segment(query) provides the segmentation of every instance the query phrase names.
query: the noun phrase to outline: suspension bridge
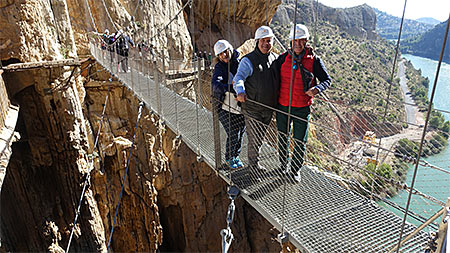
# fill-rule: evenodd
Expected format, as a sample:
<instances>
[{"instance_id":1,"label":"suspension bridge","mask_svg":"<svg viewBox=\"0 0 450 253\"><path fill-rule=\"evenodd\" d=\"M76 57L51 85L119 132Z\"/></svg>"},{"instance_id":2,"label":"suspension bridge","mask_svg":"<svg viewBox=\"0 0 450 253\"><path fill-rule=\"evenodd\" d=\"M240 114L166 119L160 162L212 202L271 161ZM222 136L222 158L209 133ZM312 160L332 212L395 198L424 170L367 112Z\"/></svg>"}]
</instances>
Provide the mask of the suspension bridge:
<instances>
[{"instance_id":1,"label":"suspension bridge","mask_svg":"<svg viewBox=\"0 0 450 253\"><path fill-rule=\"evenodd\" d=\"M305 166L301 171L302 180L299 184L276 169L279 167L277 151L267 139L261 150L262 158L260 162L265 170L251 170L245 167L237 170L219 170L218 174L230 185L234 185L241 189L242 197L249 203L275 227L288 235L288 240L301 250L307 252L377 252L389 250L397 245L399 232L402 225L402 218L380 207L373 201L340 185L314 166ZM165 123L197 154L199 159L209 164L212 169L220 169L222 153L217 156L215 143L211 141L220 138L220 150L224 150L225 133L221 126L219 132L215 133L213 113L204 106L209 99L207 94L202 94L201 81L195 84L195 96L193 100L180 96L164 78L164 58L148 61L134 57L129 58L130 72L118 72L117 63L111 62L110 55L91 43L91 53L102 66L112 73L142 101L148 109L158 114ZM423 250L429 238L428 234L422 231L416 231L415 235L401 246L402 252L418 252ZM189 66L198 73L205 68L200 59ZM405 235L412 234L418 227L407 223L404 230ZM242 156L246 158L246 140Z\"/></svg>"},{"instance_id":2,"label":"suspension bridge","mask_svg":"<svg viewBox=\"0 0 450 253\"><path fill-rule=\"evenodd\" d=\"M197 155L198 160L206 163L228 184L239 190L242 197L276 228L280 231L280 242L289 241L303 252L383 252L387 251L422 252L434 239L422 229L427 226L438 227L434 220L445 213L450 203L421 192L413 186L418 164L442 173L444 181L450 173L447 169L432 165L420 157L426 129L426 124L419 151L411 151L403 149L401 154L392 146L383 145L381 136L378 144L345 132L340 133L342 138L361 144L356 153L340 155L306 143L307 153L318 154L331 160L339 161L347 170L369 175L371 179L371 191L355 180L345 179L333 173L319 162L306 158L306 164L301 171L301 182L297 182L279 170L280 166L276 144L278 140L276 128L270 126L268 133L260 132L258 137L264 141L260 151L260 169L251 169L246 167L230 170L223 166L226 134L219 124L212 106L207 77L203 79L202 75L211 71L199 58L191 62L177 61L165 56L163 49L161 54L147 54L135 51L129 56L130 66L129 71L119 72L117 63L124 59L113 52L108 52L97 47L99 41L91 41L90 50L95 60L126 86L142 101L139 111L140 113L143 105L153 112L185 142ZM429 219L409 210L409 200L405 208L391 203L385 198L377 197L406 213L403 219L381 207L372 200L374 187L381 187L378 179L409 191L409 197L414 194L438 207L434 208L433 215ZM359 154L370 148L377 148L376 161L391 161L394 156L417 163L411 186L393 180L377 173L377 164L374 171L368 171L366 158ZM384 137L400 131L398 125L405 124L416 127L419 126L398 120L385 123L389 102L383 115L378 115L330 100L325 96L317 101L328 105L347 128L346 118L338 114L337 106L346 106L361 119L378 123L377 118L383 118L383 123L378 130ZM238 193L229 191L231 202L227 218L228 228L221 231L223 242L222 251L227 251L232 240L230 227L234 213L234 200ZM323 131L328 142L335 134L332 126L333 122L324 125L314 120L310 123ZM186 97L179 94L177 86L189 82L193 84L193 94ZM187 2L170 22L155 33L168 29L171 23L188 5L191 9L190 15L194 15L192 0ZM247 141L245 137L241 156L246 164L247 150ZM407 217L417 219L422 225L418 227L405 221ZM75 225L89 176L86 180L74 222ZM86 2L93 27L98 32L88 2ZM109 250L115 223L115 216L108 244ZM103 0L102 1L112 25L116 28ZM363 136L362 128L354 130L358 136ZM403 106L405 103L399 101L390 107ZM442 219L440 233L445 233ZM116 217L120 206L120 196L116 210ZM69 251L73 230L66 250ZM366 192L371 198L362 195L358 192ZM139 6L140 0L132 16L134 17ZM391 83L386 101L389 101ZM368 122L358 122L359 127ZM443 114L448 112L434 108ZM359 191L352 189L356 185ZM441 235L438 239L443 244ZM136 128L139 122L139 113Z\"/></svg>"}]
</instances>

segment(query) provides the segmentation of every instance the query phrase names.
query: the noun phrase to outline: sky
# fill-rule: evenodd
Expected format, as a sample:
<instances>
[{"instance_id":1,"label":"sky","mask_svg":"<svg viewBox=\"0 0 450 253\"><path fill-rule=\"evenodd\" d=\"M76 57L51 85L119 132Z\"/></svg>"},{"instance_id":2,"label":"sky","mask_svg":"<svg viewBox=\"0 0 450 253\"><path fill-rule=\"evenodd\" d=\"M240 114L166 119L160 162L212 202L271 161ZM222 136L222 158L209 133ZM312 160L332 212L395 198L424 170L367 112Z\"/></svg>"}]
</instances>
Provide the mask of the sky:
<instances>
[{"instance_id":1,"label":"sky","mask_svg":"<svg viewBox=\"0 0 450 253\"><path fill-rule=\"evenodd\" d=\"M450 0L407 0L406 8L405 13L405 18L410 19L417 19L423 17L431 17L436 19L442 22L447 20L449 18L450 8ZM404 0L317 0L323 4L332 7L336 7L343 8L357 6L365 3L372 7L379 9L379 10L398 17L402 16L403 9L405 2Z\"/></svg>"}]
</instances>

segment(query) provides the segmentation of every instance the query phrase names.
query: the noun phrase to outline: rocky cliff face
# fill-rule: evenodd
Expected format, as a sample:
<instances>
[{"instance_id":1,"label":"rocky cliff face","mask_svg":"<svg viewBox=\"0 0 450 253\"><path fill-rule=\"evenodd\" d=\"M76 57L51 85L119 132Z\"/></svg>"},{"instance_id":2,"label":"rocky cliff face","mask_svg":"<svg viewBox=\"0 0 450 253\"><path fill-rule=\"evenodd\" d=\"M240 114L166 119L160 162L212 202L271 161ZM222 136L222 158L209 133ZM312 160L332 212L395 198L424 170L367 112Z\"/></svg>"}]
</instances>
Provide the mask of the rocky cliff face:
<instances>
[{"instance_id":1,"label":"rocky cliff face","mask_svg":"<svg viewBox=\"0 0 450 253\"><path fill-rule=\"evenodd\" d=\"M376 14L372 8L366 4L350 8L332 8L313 1L300 0L297 10L297 23L303 23L311 27L312 31L315 22L328 22L336 25L343 31L353 36L363 39L374 39L377 37L376 30ZM293 22L295 11L295 0L284 0L278 9L272 21L281 24L288 24Z\"/></svg>"},{"instance_id":2,"label":"rocky cliff face","mask_svg":"<svg viewBox=\"0 0 450 253\"><path fill-rule=\"evenodd\" d=\"M13 151L2 190L2 210L1 223L3 244L6 250L17 251L44 250L57 249L61 246L60 241L62 236L66 236L67 229L74 211L73 206L80 191L79 184L87 168L86 156L89 145L89 135L83 111L84 89L80 78L69 78L71 69L67 66L58 68L30 70L3 74L11 101L21 106L18 122L16 129L21 135L21 140L12 146ZM0 37L2 64L62 59L66 57L76 57L76 48L66 6L64 1L5 1L1 7L2 30ZM86 193L86 215L79 228L92 235L84 240L85 247L96 250L102 250L102 240L104 243L103 226L98 218L98 210L91 194Z\"/></svg>"},{"instance_id":3,"label":"rocky cliff face","mask_svg":"<svg viewBox=\"0 0 450 253\"><path fill-rule=\"evenodd\" d=\"M133 39L136 44L144 41L148 44L153 44L156 52L160 54L164 51L166 56L170 56L173 59L180 59L186 61L192 57L192 46L191 39L183 14L175 16L182 7L182 2L175 0L160 0L156 1L148 0L135 1L105 0L105 6L100 2L96 1L74 0L67 0L67 4L74 33L75 40L78 47L78 55L86 55L89 53L88 44L89 37L95 37L95 32L103 33L107 29L112 33L121 29ZM165 25L174 17L175 17L168 27L164 29ZM92 19L89 17L92 13ZM135 22L131 22L132 18ZM85 3L88 2L89 6Z\"/></svg>"},{"instance_id":4,"label":"rocky cliff face","mask_svg":"<svg viewBox=\"0 0 450 253\"><path fill-rule=\"evenodd\" d=\"M84 61L71 77L72 67L59 67L30 70L4 74L6 86L12 101L21 106L17 129L22 138L15 143L1 194L1 236L3 249L7 251L62 251L66 248L85 178L90 173L89 185L83 200L71 247L71 251L106 251L128 157L131 150L139 100L130 92L113 79L97 149L92 146L100 125L100 119L107 91L109 74L90 61ZM110 249L119 251L221 251L220 229L226 228L226 214L229 202L226 193L226 184L205 164L197 162L193 153L156 116L145 109L139 125ZM2 64L83 57L88 54L87 42L90 34L86 32L93 30L85 0L3 1L0 5L1 25L0 40ZM141 6L137 9L134 1L105 0L111 19L103 6L95 1L87 1L98 30L132 27L127 31L138 39L151 39L159 51L166 50L172 59L190 59L193 49L184 17L175 18L172 31L166 30L167 34L154 28L167 23L171 17L167 13L176 13L184 3L177 1L139 1ZM235 251L278 251L281 247L272 240L276 235L269 223L241 199L236 202L237 213L232 228L236 238L231 248ZM259 17L247 22L253 28L262 22ZM133 13L139 23L128 25ZM239 12L241 17L252 16L243 9ZM223 7L226 0L214 3ZM215 16L216 23L224 22ZM275 11L270 5L269 14ZM88 162L93 158L93 166Z\"/></svg>"},{"instance_id":5,"label":"rocky cliff face","mask_svg":"<svg viewBox=\"0 0 450 253\"><path fill-rule=\"evenodd\" d=\"M1 59L6 59L15 58L22 62L62 59L64 57L75 57L75 47L71 25L68 19L68 14L63 1L3 1L0 14L1 18L0 24L2 28L0 35L0 45L2 45L0 53Z\"/></svg>"},{"instance_id":6,"label":"rocky cliff face","mask_svg":"<svg viewBox=\"0 0 450 253\"><path fill-rule=\"evenodd\" d=\"M204 51L211 51L215 42L220 39L226 39L236 48L249 39L254 37L254 33L257 28L262 25L268 24L275 13L278 6L282 0L261 1L247 0L242 1L208 0L209 1L200 0L193 3L192 9L187 9L186 13L188 28L193 37L194 46L197 50ZM187 3L187 0L182 1Z\"/></svg>"}]
</instances>

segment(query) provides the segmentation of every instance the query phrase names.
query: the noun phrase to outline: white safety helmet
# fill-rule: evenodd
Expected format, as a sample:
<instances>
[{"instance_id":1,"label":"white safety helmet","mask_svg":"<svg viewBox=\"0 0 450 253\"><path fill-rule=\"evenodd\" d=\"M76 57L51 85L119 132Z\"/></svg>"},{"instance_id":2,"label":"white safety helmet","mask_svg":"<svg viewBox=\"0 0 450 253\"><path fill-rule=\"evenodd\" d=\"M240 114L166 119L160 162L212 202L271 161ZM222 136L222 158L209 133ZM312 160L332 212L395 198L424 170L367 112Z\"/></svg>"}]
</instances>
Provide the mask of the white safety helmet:
<instances>
[{"instance_id":1,"label":"white safety helmet","mask_svg":"<svg viewBox=\"0 0 450 253\"><path fill-rule=\"evenodd\" d=\"M290 40L297 39L306 39L308 40L310 36L308 29L305 25L301 24L296 24L295 27L293 26L290 31L289 38ZM294 27L295 29L295 37L294 34Z\"/></svg>"},{"instance_id":2,"label":"white safety helmet","mask_svg":"<svg viewBox=\"0 0 450 253\"><path fill-rule=\"evenodd\" d=\"M219 40L215 43L214 48L214 52L217 57L220 53L221 53L228 49L231 51L233 51L233 48L231 44L226 40Z\"/></svg>"},{"instance_id":3,"label":"white safety helmet","mask_svg":"<svg viewBox=\"0 0 450 253\"><path fill-rule=\"evenodd\" d=\"M267 26L262 26L258 28L255 33L255 38L253 39L257 40L263 38L269 37L273 38L274 36L274 34L271 28Z\"/></svg>"}]
</instances>

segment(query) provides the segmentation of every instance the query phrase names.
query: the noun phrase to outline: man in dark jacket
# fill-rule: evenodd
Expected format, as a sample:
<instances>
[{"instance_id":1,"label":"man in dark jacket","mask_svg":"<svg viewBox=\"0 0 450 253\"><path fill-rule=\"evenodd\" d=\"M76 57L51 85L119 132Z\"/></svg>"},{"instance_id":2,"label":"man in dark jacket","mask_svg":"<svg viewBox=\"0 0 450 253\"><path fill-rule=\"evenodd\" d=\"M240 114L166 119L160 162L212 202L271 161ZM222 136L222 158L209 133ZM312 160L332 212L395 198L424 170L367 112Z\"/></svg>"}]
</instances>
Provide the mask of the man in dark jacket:
<instances>
[{"instance_id":1,"label":"man in dark jacket","mask_svg":"<svg viewBox=\"0 0 450 253\"><path fill-rule=\"evenodd\" d=\"M119 63L123 71L126 72L128 71L128 62L129 44L133 47L134 47L134 43L128 35L124 34L123 34L122 30L119 30L117 35L116 50L119 56Z\"/></svg>"},{"instance_id":2,"label":"man in dark jacket","mask_svg":"<svg viewBox=\"0 0 450 253\"><path fill-rule=\"evenodd\" d=\"M234 88L237 94L237 100L242 103L242 113L244 114L247 129L248 143L248 160L250 168L259 168L258 163L259 150L261 146L269 124L272 118L273 111L271 108L276 106L278 94L278 88L273 79L270 67L272 63L278 56L271 51L274 35L270 27L262 26L255 31L255 37L257 44L254 50L250 53L243 57L239 65L236 75L233 80Z\"/></svg>"}]
</instances>

